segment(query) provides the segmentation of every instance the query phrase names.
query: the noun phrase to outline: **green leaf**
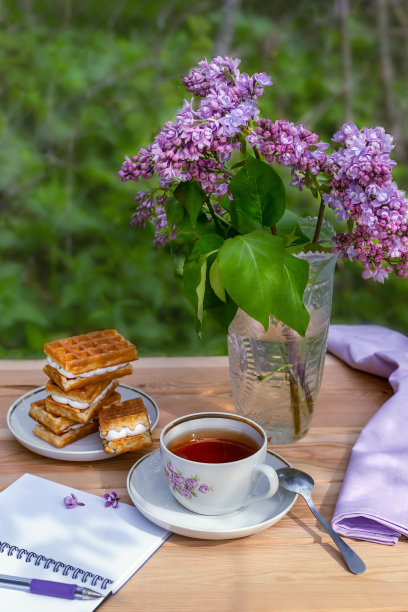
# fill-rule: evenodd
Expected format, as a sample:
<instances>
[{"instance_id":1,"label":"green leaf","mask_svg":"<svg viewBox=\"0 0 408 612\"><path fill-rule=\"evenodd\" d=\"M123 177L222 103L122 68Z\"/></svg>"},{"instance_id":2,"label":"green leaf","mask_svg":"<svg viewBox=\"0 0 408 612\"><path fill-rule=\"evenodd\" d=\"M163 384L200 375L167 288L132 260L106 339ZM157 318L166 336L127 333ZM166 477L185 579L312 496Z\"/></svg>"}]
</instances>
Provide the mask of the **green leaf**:
<instances>
[{"instance_id":1,"label":"green leaf","mask_svg":"<svg viewBox=\"0 0 408 612\"><path fill-rule=\"evenodd\" d=\"M309 314L303 303L303 294L309 278L309 266L308 262L300 259L285 251L284 258L282 280L282 284L280 290L273 295L271 312L274 316L304 337L310 318Z\"/></svg>"},{"instance_id":2,"label":"green leaf","mask_svg":"<svg viewBox=\"0 0 408 612\"><path fill-rule=\"evenodd\" d=\"M214 224L209 223L207 216L202 212L197 218L194 228L188 215L185 215L182 220L178 222L177 226L180 232L190 239L196 239L207 234L214 234Z\"/></svg>"},{"instance_id":3,"label":"green leaf","mask_svg":"<svg viewBox=\"0 0 408 612\"><path fill-rule=\"evenodd\" d=\"M203 318L204 302L206 295L208 257L215 257L218 250L223 243L223 239L218 234L210 234L202 237L196 242L189 257L185 259L184 270L184 287L186 295L193 307L196 318L196 330L200 337Z\"/></svg>"},{"instance_id":4,"label":"green leaf","mask_svg":"<svg viewBox=\"0 0 408 612\"><path fill-rule=\"evenodd\" d=\"M224 242L223 238L219 235L213 233L202 236L195 242L194 247L192 253L196 253L198 252L204 255L217 250L221 247Z\"/></svg>"},{"instance_id":5,"label":"green leaf","mask_svg":"<svg viewBox=\"0 0 408 612\"><path fill-rule=\"evenodd\" d=\"M230 213L231 223L234 228L241 234L246 234L258 229L262 230L262 224L254 221L247 216L241 213L237 208L234 202L231 202Z\"/></svg>"},{"instance_id":6,"label":"green leaf","mask_svg":"<svg viewBox=\"0 0 408 612\"><path fill-rule=\"evenodd\" d=\"M205 256L201 256L193 260L186 260L184 267L184 288L186 295L192 306L197 319L196 322L196 330L198 334L200 334L203 316L203 305L204 299L207 264L207 259Z\"/></svg>"},{"instance_id":7,"label":"green leaf","mask_svg":"<svg viewBox=\"0 0 408 612\"><path fill-rule=\"evenodd\" d=\"M227 194L225 194L219 199L218 203L220 207L227 211L230 211L231 204L231 200L229 199Z\"/></svg>"},{"instance_id":8,"label":"green leaf","mask_svg":"<svg viewBox=\"0 0 408 612\"><path fill-rule=\"evenodd\" d=\"M201 332L201 327L203 319L203 309L205 290L206 281L207 263L206 257L201 264L200 273L200 277L198 285L196 289L197 297L197 317L199 321L200 325L199 336Z\"/></svg>"},{"instance_id":9,"label":"green leaf","mask_svg":"<svg viewBox=\"0 0 408 612\"><path fill-rule=\"evenodd\" d=\"M306 236L312 242L314 235L317 221L317 217L304 217L306 218L298 217L298 226L300 231L302 235ZM322 245L322 246L333 247L333 242L331 239L335 234L334 230L330 223L325 220L323 220L321 227L318 243Z\"/></svg>"},{"instance_id":10,"label":"green leaf","mask_svg":"<svg viewBox=\"0 0 408 612\"><path fill-rule=\"evenodd\" d=\"M284 256L283 239L262 230L257 230L243 236L237 236L225 241L218 254L218 259L221 276L224 287L235 303L251 316L263 324L265 330L268 328L272 302L274 294L279 291L282 283L282 276Z\"/></svg>"},{"instance_id":11,"label":"green leaf","mask_svg":"<svg viewBox=\"0 0 408 612\"><path fill-rule=\"evenodd\" d=\"M223 332L228 332L229 325L235 316L237 311L238 307L232 299L226 296L226 302L224 303L219 300L217 304L207 308L208 315L225 331Z\"/></svg>"},{"instance_id":12,"label":"green leaf","mask_svg":"<svg viewBox=\"0 0 408 612\"><path fill-rule=\"evenodd\" d=\"M219 266L218 259L215 259L210 269L209 274L209 278L211 286L214 292L221 301L226 302L226 296L224 286L222 282Z\"/></svg>"},{"instance_id":13,"label":"green leaf","mask_svg":"<svg viewBox=\"0 0 408 612\"><path fill-rule=\"evenodd\" d=\"M333 253L333 249L331 245L331 247L325 246L319 243L311 243L306 241L296 242L291 243L288 248L292 254L299 253L313 252L326 253Z\"/></svg>"},{"instance_id":14,"label":"green leaf","mask_svg":"<svg viewBox=\"0 0 408 612\"><path fill-rule=\"evenodd\" d=\"M205 201L205 195L196 181L188 181L186 182L180 182L179 184L173 192L175 197L185 208L191 221L192 226L195 227L198 216Z\"/></svg>"},{"instance_id":15,"label":"green leaf","mask_svg":"<svg viewBox=\"0 0 408 612\"><path fill-rule=\"evenodd\" d=\"M231 169L235 169L241 167L245 164L245 160L242 160L236 163L231 166Z\"/></svg>"},{"instance_id":16,"label":"green leaf","mask_svg":"<svg viewBox=\"0 0 408 612\"><path fill-rule=\"evenodd\" d=\"M299 218L297 214L290 210L286 209L281 219L277 222L276 227L279 236L285 236L293 233L296 227Z\"/></svg>"},{"instance_id":17,"label":"green leaf","mask_svg":"<svg viewBox=\"0 0 408 612\"><path fill-rule=\"evenodd\" d=\"M265 227L269 227L275 224L282 216L285 210L286 204L286 198L285 189L282 181L278 175L269 164L250 156L247 159L243 167L230 182L230 190L234 199L230 209L235 208L237 213Z\"/></svg>"},{"instance_id":18,"label":"green leaf","mask_svg":"<svg viewBox=\"0 0 408 612\"><path fill-rule=\"evenodd\" d=\"M183 206L177 199L173 197L168 197L165 206L167 221L169 228L171 228L176 225L184 218L185 214L185 210Z\"/></svg>"}]
</instances>

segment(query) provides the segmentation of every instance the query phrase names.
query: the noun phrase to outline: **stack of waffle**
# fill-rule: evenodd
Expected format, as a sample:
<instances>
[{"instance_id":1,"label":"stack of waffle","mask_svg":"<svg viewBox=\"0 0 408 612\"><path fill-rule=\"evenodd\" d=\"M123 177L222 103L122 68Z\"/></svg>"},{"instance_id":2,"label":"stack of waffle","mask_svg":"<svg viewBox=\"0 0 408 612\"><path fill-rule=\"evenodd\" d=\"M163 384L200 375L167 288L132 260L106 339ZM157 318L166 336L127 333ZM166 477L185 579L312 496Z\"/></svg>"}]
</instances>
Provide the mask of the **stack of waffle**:
<instances>
[{"instance_id":1,"label":"stack of waffle","mask_svg":"<svg viewBox=\"0 0 408 612\"><path fill-rule=\"evenodd\" d=\"M47 396L42 400L34 402L31 406L29 414L36 422L33 433L56 447L63 447L98 430L98 413L102 408L120 404L121 398L119 393L115 391L121 377L132 373L133 369L129 362L138 359L136 348L115 330L104 330L58 340L44 345L44 351L47 356L47 364L43 369L50 379L46 386Z\"/></svg>"},{"instance_id":2,"label":"stack of waffle","mask_svg":"<svg viewBox=\"0 0 408 612\"><path fill-rule=\"evenodd\" d=\"M150 448L152 443L149 418L145 407L141 398L137 398L117 403L113 403L104 407L100 410L98 415L99 419L100 433L105 453L110 454L121 454L125 452L139 450L146 450Z\"/></svg>"}]
</instances>

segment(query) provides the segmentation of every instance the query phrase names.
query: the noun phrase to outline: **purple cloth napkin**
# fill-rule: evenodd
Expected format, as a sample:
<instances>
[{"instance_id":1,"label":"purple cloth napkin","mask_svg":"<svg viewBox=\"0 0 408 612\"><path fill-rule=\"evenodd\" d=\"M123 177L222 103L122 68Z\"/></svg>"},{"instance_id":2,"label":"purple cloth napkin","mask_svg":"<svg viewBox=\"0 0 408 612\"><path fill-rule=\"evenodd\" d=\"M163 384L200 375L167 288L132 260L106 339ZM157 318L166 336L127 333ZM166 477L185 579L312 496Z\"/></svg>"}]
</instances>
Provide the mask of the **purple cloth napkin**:
<instances>
[{"instance_id":1,"label":"purple cloth napkin","mask_svg":"<svg viewBox=\"0 0 408 612\"><path fill-rule=\"evenodd\" d=\"M332 325L329 331L328 350L353 367L388 379L395 394L376 412L363 429L354 445L332 520L333 529L341 535L388 545L396 544L401 535L408 536L408 338L398 332L374 325Z\"/></svg>"}]
</instances>

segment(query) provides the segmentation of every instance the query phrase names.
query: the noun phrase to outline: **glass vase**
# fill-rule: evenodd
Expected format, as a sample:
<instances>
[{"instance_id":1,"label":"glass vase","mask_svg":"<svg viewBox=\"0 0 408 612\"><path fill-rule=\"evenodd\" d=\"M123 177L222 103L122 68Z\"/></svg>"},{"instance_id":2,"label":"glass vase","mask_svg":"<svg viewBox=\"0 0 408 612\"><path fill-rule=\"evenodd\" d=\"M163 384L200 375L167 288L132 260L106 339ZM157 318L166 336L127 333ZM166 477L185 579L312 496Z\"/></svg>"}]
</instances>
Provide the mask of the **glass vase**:
<instances>
[{"instance_id":1,"label":"glass vase","mask_svg":"<svg viewBox=\"0 0 408 612\"><path fill-rule=\"evenodd\" d=\"M310 315L310 321L304 338L271 315L267 333L261 324L239 309L228 330L228 356L233 396L237 413L252 419L264 428L271 444L288 444L303 437L309 429L322 378L332 303L333 275L338 254L310 252L296 255L309 262L309 279L303 299Z\"/></svg>"}]
</instances>

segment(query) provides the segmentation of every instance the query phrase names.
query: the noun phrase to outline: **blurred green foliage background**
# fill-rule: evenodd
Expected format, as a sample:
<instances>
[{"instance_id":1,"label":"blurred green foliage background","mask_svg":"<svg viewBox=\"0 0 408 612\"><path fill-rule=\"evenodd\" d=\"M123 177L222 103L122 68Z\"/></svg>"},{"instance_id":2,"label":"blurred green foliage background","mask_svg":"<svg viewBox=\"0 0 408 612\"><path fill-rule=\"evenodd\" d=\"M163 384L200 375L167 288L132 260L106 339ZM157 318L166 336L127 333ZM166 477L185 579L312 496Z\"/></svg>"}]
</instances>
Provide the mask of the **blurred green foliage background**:
<instances>
[{"instance_id":1,"label":"blurred green foliage background","mask_svg":"<svg viewBox=\"0 0 408 612\"><path fill-rule=\"evenodd\" d=\"M187 0L88 0L80 3L73 0L4 0L0 5L1 116L0 179L0 357L41 357L43 341L88 330L115 327L137 344L141 355L225 354L226 336L212 321L207 323L202 343L196 338L190 306L183 296L181 279L175 274L180 264L175 253L151 248L152 230L135 230L129 226L138 184L122 184L116 174L124 157L151 142L165 121L173 118L186 95L180 78L203 58L223 54L241 58L243 72L268 72L275 83L261 99L262 116L287 119L316 130L327 141L345 120L354 120L359 127L382 125L396 138L395 159L400 163L394 174L402 189L407 185L408 126L406 121L408 68L408 6L404 0L307 0L303 1ZM373 322L408 331L408 282L392 278L383 285L361 279L360 267L341 261L336 273L332 322ZM308 196L288 187L288 202L301 213L318 212Z\"/></svg>"}]
</instances>

